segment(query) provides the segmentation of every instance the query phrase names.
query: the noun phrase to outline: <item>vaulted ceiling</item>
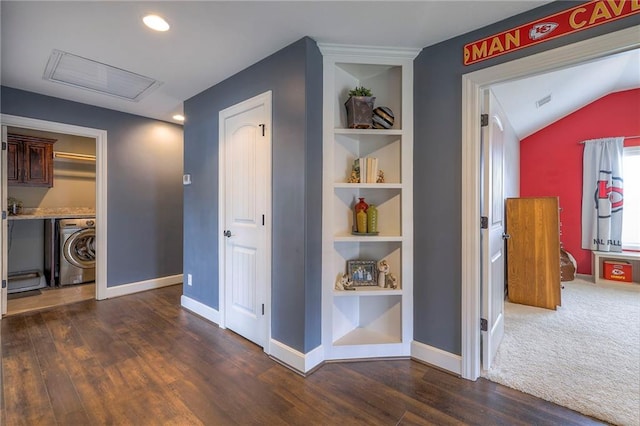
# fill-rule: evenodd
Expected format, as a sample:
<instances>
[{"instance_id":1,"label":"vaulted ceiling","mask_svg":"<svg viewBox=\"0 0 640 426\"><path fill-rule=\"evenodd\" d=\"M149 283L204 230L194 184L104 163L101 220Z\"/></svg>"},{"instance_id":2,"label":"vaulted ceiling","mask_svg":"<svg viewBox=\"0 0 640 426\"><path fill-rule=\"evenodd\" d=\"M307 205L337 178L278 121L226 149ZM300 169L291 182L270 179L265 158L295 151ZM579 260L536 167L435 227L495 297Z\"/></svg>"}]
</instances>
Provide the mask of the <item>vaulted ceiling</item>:
<instances>
[{"instance_id":1,"label":"vaulted ceiling","mask_svg":"<svg viewBox=\"0 0 640 426\"><path fill-rule=\"evenodd\" d=\"M611 93L640 87L640 49L616 54L574 66L509 82L494 85L492 89L504 110L519 139L523 139L563 117L606 95Z\"/></svg>"}]
</instances>

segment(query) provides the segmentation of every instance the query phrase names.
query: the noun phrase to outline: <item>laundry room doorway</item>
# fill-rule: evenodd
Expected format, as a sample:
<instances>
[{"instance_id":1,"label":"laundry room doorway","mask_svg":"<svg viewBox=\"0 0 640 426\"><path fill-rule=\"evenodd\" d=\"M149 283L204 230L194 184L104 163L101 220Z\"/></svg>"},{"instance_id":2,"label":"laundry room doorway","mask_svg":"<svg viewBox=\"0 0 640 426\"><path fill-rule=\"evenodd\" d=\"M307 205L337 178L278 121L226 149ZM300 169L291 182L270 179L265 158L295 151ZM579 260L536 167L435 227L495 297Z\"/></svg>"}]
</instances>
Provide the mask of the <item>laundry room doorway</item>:
<instances>
[{"instance_id":1,"label":"laundry room doorway","mask_svg":"<svg viewBox=\"0 0 640 426\"><path fill-rule=\"evenodd\" d=\"M0 121L2 128L2 139L3 147L8 147L9 129L26 129L23 133L36 132L52 133L85 138L90 143L95 141L95 207L92 217L95 222L95 237L90 246L95 253L95 289L91 297L100 300L106 298L107 282L107 227L107 132L103 130L16 116L1 114ZM0 197L2 204L2 225L0 229L1 250L0 275L2 279L2 285L0 297L0 314L7 315L7 303L9 275L9 252L10 226L8 216L8 171L16 172L14 167L8 167L8 151L3 149L0 165L1 179L1 186ZM27 220L19 221L12 222L28 222Z\"/></svg>"}]
</instances>

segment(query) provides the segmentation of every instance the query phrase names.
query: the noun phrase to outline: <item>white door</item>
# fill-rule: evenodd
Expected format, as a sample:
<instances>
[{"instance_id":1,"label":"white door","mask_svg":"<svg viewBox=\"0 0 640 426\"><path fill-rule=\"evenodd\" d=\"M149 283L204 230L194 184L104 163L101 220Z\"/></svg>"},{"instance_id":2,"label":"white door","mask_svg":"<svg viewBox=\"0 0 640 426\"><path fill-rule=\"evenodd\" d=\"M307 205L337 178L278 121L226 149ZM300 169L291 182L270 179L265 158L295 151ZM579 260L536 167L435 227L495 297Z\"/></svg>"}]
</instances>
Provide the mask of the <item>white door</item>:
<instances>
[{"instance_id":1,"label":"white door","mask_svg":"<svg viewBox=\"0 0 640 426\"><path fill-rule=\"evenodd\" d=\"M3 254L8 253L8 244L7 239L8 221L3 213L0 229L0 238L2 253L0 264L0 278L2 283L0 293L0 317L7 313L8 269L8 256ZM1 152L0 167L0 211L7 212L7 149L7 126L2 125L2 144L3 148Z\"/></svg>"},{"instance_id":2,"label":"white door","mask_svg":"<svg viewBox=\"0 0 640 426\"><path fill-rule=\"evenodd\" d=\"M269 92L220 112L220 140L224 161L221 165L221 190L224 195L221 229L224 235L221 263L224 267L223 287L224 295L222 326L232 330L266 349L268 341L271 249L270 238L271 210L270 192L271 184L271 93Z\"/></svg>"},{"instance_id":3,"label":"white door","mask_svg":"<svg viewBox=\"0 0 640 426\"><path fill-rule=\"evenodd\" d=\"M481 215L486 218L486 227L481 230L482 254L482 306L481 313L482 321L486 321L486 326L482 323L482 368L488 371L504 333L504 299L505 277L505 244L503 238L507 237L504 233L505 226L504 219L504 156L503 121L492 106L495 101L490 90L484 90L484 113L488 115L488 125L482 128L482 168L483 190L481 204Z\"/></svg>"}]
</instances>

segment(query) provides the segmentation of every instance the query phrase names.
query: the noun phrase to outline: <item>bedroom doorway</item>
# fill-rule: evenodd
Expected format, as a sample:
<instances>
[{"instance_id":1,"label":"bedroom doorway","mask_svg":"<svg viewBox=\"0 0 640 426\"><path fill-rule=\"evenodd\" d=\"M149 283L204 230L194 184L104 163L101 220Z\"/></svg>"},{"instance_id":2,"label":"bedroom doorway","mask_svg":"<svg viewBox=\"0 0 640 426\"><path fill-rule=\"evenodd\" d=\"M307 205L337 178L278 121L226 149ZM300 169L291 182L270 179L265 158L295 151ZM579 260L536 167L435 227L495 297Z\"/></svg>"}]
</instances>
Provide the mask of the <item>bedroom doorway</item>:
<instances>
[{"instance_id":1,"label":"bedroom doorway","mask_svg":"<svg viewBox=\"0 0 640 426\"><path fill-rule=\"evenodd\" d=\"M481 283L480 226L477 215L480 210L480 120L482 91L494 84L577 64L582 62L640 47L636 27L623 30L547 51L541 53L463 75L463 92L462 103L463 107L462 150L462 283L462 377L475 381L481 374L481 339L480 335L481 299Z\"/></svg>"}]
</instances>

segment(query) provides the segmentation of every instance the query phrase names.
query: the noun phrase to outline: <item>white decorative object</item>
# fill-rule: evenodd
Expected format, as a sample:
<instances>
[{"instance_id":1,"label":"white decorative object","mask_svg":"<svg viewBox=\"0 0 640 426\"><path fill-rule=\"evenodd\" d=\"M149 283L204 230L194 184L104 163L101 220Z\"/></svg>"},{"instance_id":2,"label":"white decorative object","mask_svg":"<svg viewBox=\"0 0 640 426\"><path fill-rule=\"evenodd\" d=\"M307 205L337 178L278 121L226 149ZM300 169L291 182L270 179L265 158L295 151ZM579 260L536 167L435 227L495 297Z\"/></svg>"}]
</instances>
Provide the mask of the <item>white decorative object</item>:
<instances>
[{"instance_id":1,"label":"white decorative object","mask_svg":"<svg viewBox=\"0 0 640 426\"><path fill-rule=\"evenodd\" d=\"M379 269L378 280L378 285L380 288L384 288L386 283L386 275L388 274L389 270L389 266L386 260L384 259L379 262L378 271Z\"/></svg>"},{"instance_id":2,"label":"white decorative object","mask_svg":"<svg viewBox=\"0 0 640 426\"><path fill-rule=\"evenodd\" d=\"M341 291L347 289L351 286L351 283L349 279L349 275L345 273L341 276L340 276L336 282L335 287L336 290L340 290Z\"/></svg>"}]
</instances>

